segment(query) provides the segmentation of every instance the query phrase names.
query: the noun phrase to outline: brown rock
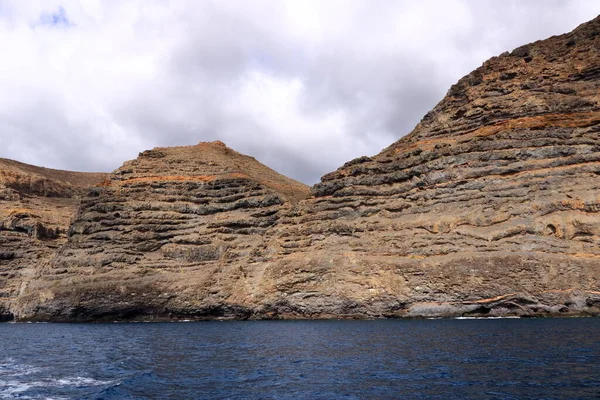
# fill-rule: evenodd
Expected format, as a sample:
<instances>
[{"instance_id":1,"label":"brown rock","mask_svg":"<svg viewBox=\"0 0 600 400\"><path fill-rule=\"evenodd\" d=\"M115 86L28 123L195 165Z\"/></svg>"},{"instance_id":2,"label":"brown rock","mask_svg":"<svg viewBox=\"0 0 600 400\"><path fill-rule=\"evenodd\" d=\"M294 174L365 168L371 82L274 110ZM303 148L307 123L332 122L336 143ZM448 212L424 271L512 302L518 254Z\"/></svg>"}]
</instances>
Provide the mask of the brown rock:
<instances>
[{"instance_id":1,"label":"brown rock","mask_svg":"<svg viewBox=\"0 0 600 400\"><path fill-rule=\"evenodd\" d=\"M79 205L79 199L85 188L105 179L106 174L82 173L56 170L29 165L6 159L0 159L0 320L12 320L11 304L18 295L25 281L67 241L67 231Z\"/></svg>"},{"instance_id":2,"label":"brown rock","mask_svg":"<svg viewBox=\"0 0 600 400\"><path fill-rule=\"evenodd\" d=\"M20 300L19 315L23 318L49 318L57 320L144 317L213 317L223 315L238 317L251 316L250 306L255 292L260 295L257 285L262 279L258 265L264 264L280 251L271 238L270 230L284 214L294 209L299 200L308 196L309 187L274 172L250 157L239 154L218 141L186 147L160 148L142 152L136 160L127 162L98 187L89 190L69 231L69 242L49 265L39 271L39 277L31 282Z\"/></svg>"},{"instance_id":3,"label":"brown rock","mask_svg":"<svg viewBox=\"0 0 600 400\"><path fill-rule=\"evenodd\" d=\"M365 318L394 317L594 315L600 313L600 194L600 16L570 33L524 46L487 62L452 86L444 99L410 133L374 157L361 157L324 176L307 199L309 189L216 142L181 148L159 148L141 153L138 159L126 163L101 185L88 193L69 232L69 242L27 284L11 309L21 319L63 320L199 318ZM5 259L15 257L3 249Z\"/></svg>"},{"instance_id":4,"label":"brown rock","mask_svg":"<svg viewBox=\"0 0 600 400\"><path fill-rule=\"evenodd\" d=\"M302 205L302 213L289 221L298 245L280 263L297 266L309 257L337 287L328 292L366 305L389 297L406 304L406 316L481 314L542 315L586 310L597 313L580 301L566 305L545 295L551 291L579 292L578 298L593 296L600 286L600 195L600 73L600 17L569 33L522 47L507 55L493 58L452 86L445 98L422 120L415 130L374 157L357 159L326 176L313 189L314 197ZM466 301L510 295L528 301L491 302L474 309ZM301 289L327 293L325 287L315 281Z\"/></svg>"}]
</instances>

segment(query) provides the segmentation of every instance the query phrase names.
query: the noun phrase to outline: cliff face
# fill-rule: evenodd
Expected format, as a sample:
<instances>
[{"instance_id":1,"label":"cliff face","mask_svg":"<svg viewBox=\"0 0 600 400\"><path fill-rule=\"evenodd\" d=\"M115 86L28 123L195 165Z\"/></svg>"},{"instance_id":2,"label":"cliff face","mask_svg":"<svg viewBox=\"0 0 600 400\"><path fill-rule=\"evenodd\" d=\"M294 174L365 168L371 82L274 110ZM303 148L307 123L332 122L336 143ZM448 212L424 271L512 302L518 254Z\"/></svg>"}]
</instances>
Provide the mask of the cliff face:
<instances>
[{"instance_id":1,"label":"cliff face","mask_svg":"<svg viewBox=\"0 0 600 400\"><path fill-rule=\"evenodd\" d=\"M61 320L142 317L210 317L225 314L243 317L250 313L246 307L255 294L260 297L260 271L254 267L280 251L271 240L270 228L276 225L282 214L291 210L299 200L308 196L309 187L274 172L252 158L233 151L219 141L186 147L159 148L141 153L138 159L126 163L112 174L101 186L92 189L84 199L76 219L69 231L69 242L51 263L39 271L39 276L30 283L20 302L20 315Z\"/></svg>"},{"instance_id":2,"label":"cliff face","mask_svg":"<svg viewBox=\"0 0 600 400\"><path fill-rule=\"evenodd\" d=\"M411 133L372 158L362 157L323 177L310 193L307 188L216 142L187 147L153 149L119 168L102 185L89 191L69 231L69 242L27 282L11 309L22 319L84 320L106 318L233 318L372 317L600 314L600 103L600 17L568 34L527 45L488 61L454 85L443 99Z\"/></svg>"},{"instance_id":3,"label":"cliff face","mask_svg":"<svg viewBox=\"0 0 600 400\"><path fill-rule=\"evenodd\" d=\"M302 215L294 219L297 245L289 265L296 265L306 257L324 268L324 275L345 283L340 291L358 305L397 300L399 315L526 314L566 312L598 307L600 298L600 214L600 17L571 33L527 45L488 61L454 85L445 97L411 133L372 158L357 158L322 179L313 189L314 198L305 204ZM327 260L333 258L333 267L327 269Z\"/></svg>"},{"instance_id":4,"label":"cliff face","mask_svg":"<svg viewBox=\"0 0 600 400\"><path fill-rule=\"evenodd\" d=\"M41 265L48 261L61 245L67 242L67 231L79 205L79 198L85 188L103 180L106 174L78 173L42 168L0 158L0 320L8 320L13 318L10 305L17 297L24 281L28 280Z\"/></svg>"}]
</instances>

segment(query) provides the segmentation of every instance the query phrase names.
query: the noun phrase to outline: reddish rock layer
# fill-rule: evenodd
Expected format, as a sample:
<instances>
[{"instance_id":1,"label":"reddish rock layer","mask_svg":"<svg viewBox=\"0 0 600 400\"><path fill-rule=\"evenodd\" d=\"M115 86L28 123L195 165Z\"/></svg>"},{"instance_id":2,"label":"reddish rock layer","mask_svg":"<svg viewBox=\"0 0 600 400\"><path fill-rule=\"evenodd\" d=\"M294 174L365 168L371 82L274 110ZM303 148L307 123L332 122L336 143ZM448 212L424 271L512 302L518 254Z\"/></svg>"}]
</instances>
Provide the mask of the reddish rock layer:
<instances>
[{"instance_id":1,"label":"reddish rock layer","mask_svg":"<svg viewBox=\"0 0 600 400\"><path fill-rule=\"evenodd\" d=\"M374 157L356 159L324 177L313 189L314 198L302 205L303 215L290 219L288 247L293 250L284 265L295 265L308 257L325 272L314 278L354 283L328 293L366 303L396 299L405 305L398 315L420 315L433 304L445 305L432 314L446 314L457 305L471 304L481 298L521 297L526 300L508 305L489 300L490 305L467 311L461 306L455 312L532 314L577 311L589 303L597 313L600 272L600 193L600 17L571 32L525 46L490 60L454 85L443 100L422 120L415 130Z\"/></svg>"},{"instance_id":2,"label":"reddish rock layer","mask_svg":"<svg viewBox=\"0 0 600 400\"><path fill-rule=\"evenodd\" d=\"M274 172L250 157L239 154L218 141L189 147L159 148L141 153L137 159L126 163L97 187L89 191L69 232L69 242L49 265L39 271L39 276L30 283L20 301L20 314L59 320L108 318L217 316L230 311L243 316L249 312L240 305L253 297L261 277L251 265L263 262L280 250L270 239L269 229L276 225L282 214L292 209L299 200L308 196L309 187Z\"/></svg>"},{"instance_id":3,"label":"reddish rock layer","mask_svg":"<svg viewBox=\"0 0 600 400\"><path fill-rule=\"evenodd\" d=\"M69 243L26 287L12 309L22 319L85 320L131 318L317 318L600 314L600 111L600 17L569 33L527 45L488 61L454 85L443 100L419 123L415 130L374 157L362 157L323 177L306 200L307 188L218 143L145 152L113 173L110 179L90 192L71 228Z\"/></svg>"}]
</instances>

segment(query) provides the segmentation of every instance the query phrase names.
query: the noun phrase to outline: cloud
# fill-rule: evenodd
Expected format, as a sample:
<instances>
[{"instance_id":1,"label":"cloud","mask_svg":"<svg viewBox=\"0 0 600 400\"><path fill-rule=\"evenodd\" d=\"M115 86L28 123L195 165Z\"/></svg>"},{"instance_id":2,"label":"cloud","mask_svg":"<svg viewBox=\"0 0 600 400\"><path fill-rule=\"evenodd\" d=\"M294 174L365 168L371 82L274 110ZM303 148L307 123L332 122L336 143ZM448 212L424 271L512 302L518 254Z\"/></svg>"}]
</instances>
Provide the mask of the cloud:
<instances>
[{"instance_id":1,"label":"cloud","mask_svg":"<svg viewBox=\"0 0 600 400\"><path fill-rule=\"evenodd\" d=\"M594 0L476 1L465 0L405 2L380 0L375 8L369 0L289 1L240 0L236 1L105 1L44 0L26 2L6 0L0 3L0 51L4 55L0 70L0 156L54 168L111 171L147 148L220 140L240 152L249 154L281 173L310 184L354 157L374 154L411 131L421 117L440 100L452 84L488 58L529 42L566 32L600 13L600 3Z\"/></svg>"}]
</instances>

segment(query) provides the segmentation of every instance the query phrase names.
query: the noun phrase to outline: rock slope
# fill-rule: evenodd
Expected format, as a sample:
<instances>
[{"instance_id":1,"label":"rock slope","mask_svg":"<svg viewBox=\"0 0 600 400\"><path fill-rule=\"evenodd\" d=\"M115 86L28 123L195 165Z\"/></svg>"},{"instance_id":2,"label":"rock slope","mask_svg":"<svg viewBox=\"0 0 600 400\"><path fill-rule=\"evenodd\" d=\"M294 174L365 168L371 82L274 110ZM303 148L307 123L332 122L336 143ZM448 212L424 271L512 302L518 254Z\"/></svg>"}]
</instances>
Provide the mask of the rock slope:
<instances>
[{"instance_id":1,"label":"rock slope","mask_svg":"<svg viewBox=\"0 0 600 400\"><path fill-rule=\"evenodd\" d=\"M105 179L106 174L82 173L55 170L33 166L5 159L0 159L0 320L9 320L13 318L10 305L18 295L22 284L67 241L67 231L79 205L79 198L86 188Z\"/></svg>"},{"instance_id":2,"label":"rock slope","mask_svg":"<svg viewBox=\"0 0 600 400\"><path fill-rule=\"evenodd\" d=\"M455 84L444 99L409 134L374 157L362 157L323 177L322 182L313 188L314 197L304 206L302 215L292 219L289 248L294 251L282 265L295 266L310 258L321 272L313 278L340 282L338 290L315 283L318 293L328 293L327 298L346 297L353 305L384 303L383 312L401 315L487 315L598 312L600 299L600 131L600 17L569 33L527 45L493 58Z\"/></svg>"},{"instance_id":3,"label":"rock slope","mask_svg":"<svg viewBox=\"0 0 600 400\"><path fill-rule=\"evenodd\" d=\"M108 180L88 193L69 232L69 242L49 265L39 271L39 278L31 281L20 301L19 314L25 317L60 320L143 317L209 317L227 314L242 318L250 312L241 306L254 296L261 276L252 265L260 264L280 250L270 239L269 229L276 225L282 214L291 211L300 200L309 195L308 187L271 170L250 157L239 154L218 141L185 147L159 148L141 153L137 159L126 163L112 174Z\"/></svg>"},{"instance_id":4,"label":"rock slope","mask_svg":"<svg viewBox=\"0 0 600 400\"><path fill-rule=\"evenodd\" d=\"M88 193L69 232L69 243L24 286L12 309L21 319L83 320L149 318L330 318L600 314L600 41L600 16L567 34L527 45L489 60L452 87L445 98L409 134L375 156L359 158L324 176L309 194L307 188L218 143L204 143L197 146L151 150L114 172L108 181Z\"/></svg>"}]
</instances>

